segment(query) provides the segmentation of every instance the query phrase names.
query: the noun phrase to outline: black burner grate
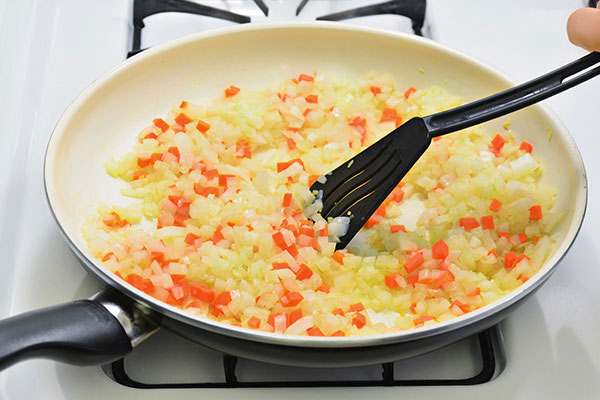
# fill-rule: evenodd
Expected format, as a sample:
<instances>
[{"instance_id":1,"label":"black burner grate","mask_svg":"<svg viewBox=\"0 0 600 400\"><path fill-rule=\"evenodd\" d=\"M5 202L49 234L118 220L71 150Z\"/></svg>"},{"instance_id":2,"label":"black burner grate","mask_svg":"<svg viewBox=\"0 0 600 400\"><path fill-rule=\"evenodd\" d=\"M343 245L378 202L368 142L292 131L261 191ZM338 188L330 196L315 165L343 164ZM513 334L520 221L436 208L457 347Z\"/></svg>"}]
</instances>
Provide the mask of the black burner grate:
<instances>
[{"instance_id":1,"label":"black burner grate","mask_svg":"<svg viewBox=\"0 0 600 400\"><path fill-rule=\"evenodd\" d=\"M143 21L147 17L156 14L167 12L176 12L206 16L238 23L247 23L251 21L250 17L217 8L204 5L186 0L134 0L133 9L133 32L132 47L128 54L128 58L144 50L141 47L141 40L142 30L145 26ZM268 15L268 8L263 0L254 0L254 3L260 8L264 15Z\"/></svg>"},{"instance_id":2,"label":"black burner grate","mask_svg":"<svg viewBox=\"0 0 600 400\"><path fill-rule=\"evenodd\" d=\"M142 383L131 378L126 369L124 358L103 367L108 376L116 382L127 387L142 389L172 389L235 388L267 388L290 387L383 387L406 386L440 386L479 385L490 381L500 374L505 364L505 355L502 337L498 325L478 334L479 352L478 356L481 360L481 370L471 377L455 379L397 379L394 375L394 363L387 363L381 364L381 379L369 380L329 380L307 381L239 381L236 371L238 358L227 355L222 355L225 382L162 383Z\"/></svg>"},{"instance_id":3,"label":"black burner grate","mask_svg":"<svg viewBox=\"0 0 600 400\"><path fill-rule=\"evenodd\" d=\"M248 23L252 21L250 17L187 0L134 0L133 7L133 29L132 46L127 56L128 58L144 50L141 46L142 31L145 26L144 19L152 15L167 12L176 12L206 16L236 23ZM357 8L318 17L317 20L330 21L339 21L354 18L378 15L391 14L409 18L412 23L412 28L415 34L422 36L425 19L426 5L426 0L394 0ZM252 0L266 17L269 9L263 0ZM308 0L302 0L296 10L296 16L302 11Z\"/></svg>"},{"instance_id":4,"label":"black burner grate","mask_svg":"<svg viewBox=\"0 0 600 400\"><path fill-rule=\"evenodd\" d=\"M412 29L416 35L423 36L423 29L425 20L426 6L426 0L393 0L366 6L347 10L318 17L317 20L330 21L340 21L353 18L389 14L407 17L412 21ZM302 0L295 11L298 16L309 0Z\"/></svg>"}]
</instances>

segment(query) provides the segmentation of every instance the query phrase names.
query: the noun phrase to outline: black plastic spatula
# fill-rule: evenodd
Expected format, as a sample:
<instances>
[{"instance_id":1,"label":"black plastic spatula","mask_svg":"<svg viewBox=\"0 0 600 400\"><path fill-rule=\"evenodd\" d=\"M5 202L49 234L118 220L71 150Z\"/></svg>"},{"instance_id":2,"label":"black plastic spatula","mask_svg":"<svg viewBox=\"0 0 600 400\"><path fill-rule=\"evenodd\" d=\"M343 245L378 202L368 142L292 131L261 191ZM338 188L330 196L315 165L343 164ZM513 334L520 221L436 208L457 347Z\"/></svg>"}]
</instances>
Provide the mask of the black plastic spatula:
<instances>
[{"instance_id":1,"label":"black plastic spatula","mask_svg":"<svg viewBox=\"0 0 600 400\"><path fill-rule=\"evenodd\" d=\"M425 151L431 142L432 138L463 129L507 114L538 102L588 80L600 74L600 60L600 53L593 52L552 72L513 88L480 100L449 110L421 118L415 117L405 123L371 146L326 175L326 182L315 181L310 190L321 192L323 204L321 215L325 218L350 216L348 231L335 246L339 250L346 246Z\"/></svg>"}]
</instances>

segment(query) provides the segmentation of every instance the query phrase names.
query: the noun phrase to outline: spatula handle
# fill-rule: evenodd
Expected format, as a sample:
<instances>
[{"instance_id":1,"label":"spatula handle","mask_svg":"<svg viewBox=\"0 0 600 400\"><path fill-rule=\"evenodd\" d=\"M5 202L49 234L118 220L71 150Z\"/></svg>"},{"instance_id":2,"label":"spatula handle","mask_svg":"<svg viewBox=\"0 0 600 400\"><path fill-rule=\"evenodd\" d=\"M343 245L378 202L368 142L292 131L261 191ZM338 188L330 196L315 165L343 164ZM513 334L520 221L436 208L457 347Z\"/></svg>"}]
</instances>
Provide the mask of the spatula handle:
<instances>
[{"instance_id":1,"label":"spatula handle","mask_svg":"<svg viewBox=\"0 0 600 400\"><path fill-rule=\"evenodd\" d=\"M469 127L507 114L538 102L586 81L600 74L600 52L593 52L575 61L540 77L510 89L474 102L453 109L428 116L423 119L431 137L435 137ZM582 73L581 72L596 65L598 66Z\"/></svg>"}]
</instances>

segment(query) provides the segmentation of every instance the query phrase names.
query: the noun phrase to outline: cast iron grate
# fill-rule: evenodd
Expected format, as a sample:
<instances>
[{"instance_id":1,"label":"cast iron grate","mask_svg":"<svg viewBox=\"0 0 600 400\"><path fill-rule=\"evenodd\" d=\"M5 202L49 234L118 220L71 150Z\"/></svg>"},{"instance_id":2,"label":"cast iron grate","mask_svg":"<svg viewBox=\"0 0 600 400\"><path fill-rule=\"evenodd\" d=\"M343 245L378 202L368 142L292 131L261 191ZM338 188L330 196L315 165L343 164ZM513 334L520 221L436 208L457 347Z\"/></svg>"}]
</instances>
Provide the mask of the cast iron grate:
<instances>
[{"instance_id":1,"label":"cast iron grate","mask_svg":"<svg viewBox=\"0 0 600 400\"><path fill-rule=\"evenodd\" d=\"M128 58L143 51L141 47L142 30L145 26L144 19L152 15L167 12L176 12L206 16L241 24L252 22L250 17L221 9L186 0L134 0L133 7L133 29L132 46L127 56ZM367 6L351 9L336 13L321 16L315 19L326 21L341 21L352 18L389 14L410 18L412 25L412 29L416 35L423 36L423 30L426 8L426 0L393 0ZM269 9L263 0L252 0L266 17ZM298 16L309 0L302 0L295 11Z\"/></svg>"},{"instance_id":2,"label":"cast iron grate","mask_svg":"<svg viewBox=\"0 0 600 400\"><path fill-rule=\"evenodd\" d=\"M353 18L389 14L407 17L411 20L413 30L416 35L423 36L423 29L425 20L426 6L426 0L392 0L384 2L347 10L318 17L317 20L328 21L340 21ZM302 0L299 4L296 10L296 15L299 15L309 0Z\"/></svg>"},{"instance_id":3,"label":"cast iron grate","mask_svg":"<svg viewBox=\"0 0 600 400\"><path fill-rule=\"evenodd\" d=\"M144 50L141 47L141 37L145 18L152 15L167 12L176 12L206 16L238 23L247 23L251 21L250 17L213 7L186 0L134 0L133 7L133 30L132 47L128 54L128 58ZM260 8L264 15L268 15L268 8L263 0L253 0L256 5Z\"/></svg>"},{"instance_id":4,"label":"cast iron grate","mask_svg":"<svg viewBox=\"0 0 600 400\"><path fill-rule=\"evenodd\" d=\"M225 381L221 382L159 383L142 383L131 378L127 370L125 360L121 359L103 367L104 370L111 379L120 384L128 387L140 389L170 389L247 388L310 387L383 387L406 386L458 386L479 385L490 381L500 374L505 364L505 354L502 336L497 325L478 334L479 354L482 366L479 372L470 377L455 379L397 379L394 375L394 362L381 364L381 379L369 380L323 380L301 381L239 381L236 371L238 358L227 355L222 356Z\"/></svg>"}]
</instances>

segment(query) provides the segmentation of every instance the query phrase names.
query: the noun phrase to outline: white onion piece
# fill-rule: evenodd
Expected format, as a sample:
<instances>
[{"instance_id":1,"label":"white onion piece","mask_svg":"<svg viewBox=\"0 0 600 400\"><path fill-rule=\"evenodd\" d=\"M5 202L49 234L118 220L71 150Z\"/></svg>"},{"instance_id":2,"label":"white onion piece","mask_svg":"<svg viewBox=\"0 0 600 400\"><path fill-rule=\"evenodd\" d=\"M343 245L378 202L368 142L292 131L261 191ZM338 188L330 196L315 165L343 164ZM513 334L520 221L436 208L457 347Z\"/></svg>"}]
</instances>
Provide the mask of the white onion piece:
<instances>
[{"instance_id":1,"label":"white onion piece","mask_svg":"<svg viewBox=\"0 0 600 400\"><path fill-rule=\"evenodd\" d=\"M343 236L348 232L350 220L350 217L335 217L329 222L328 227L328 232L330 236L338 237L338 238Z\"/></svg>"},{"instance_id":2,"label":"white onion piece","mask_svg":"<svg viewBox=\"0 0 600 400\"><path fill-rule=\"evenodd\" d=\"M310 328L314 325L313 316L308 316L301 318L288 327L284 334L298 335L306 330Z\"/></svg>"}]
</instances>

